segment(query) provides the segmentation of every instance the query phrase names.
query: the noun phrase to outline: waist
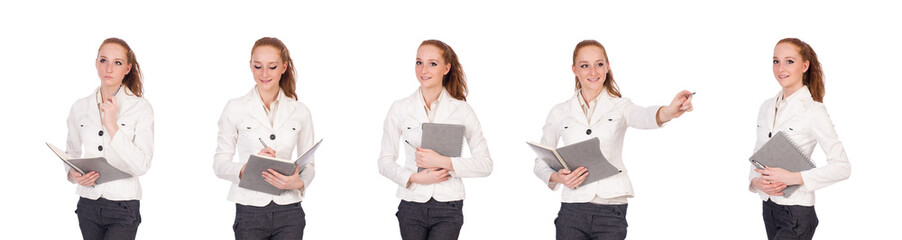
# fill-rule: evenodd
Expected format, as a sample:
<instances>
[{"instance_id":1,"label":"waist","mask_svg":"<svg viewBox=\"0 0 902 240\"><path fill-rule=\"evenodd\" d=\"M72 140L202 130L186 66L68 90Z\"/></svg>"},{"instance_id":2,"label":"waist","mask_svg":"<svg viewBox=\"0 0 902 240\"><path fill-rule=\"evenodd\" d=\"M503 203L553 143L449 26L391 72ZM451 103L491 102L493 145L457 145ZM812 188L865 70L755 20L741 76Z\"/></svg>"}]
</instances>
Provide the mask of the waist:
<instances>
[{"instance_id":1,"label":"waist","mask_svg":"<svg viewBox=\"0 0 902 240\"><path fill-rule=\"evenodd\" d=\"M275 212L293 210L301 208L301 202L292 203L283 205L276 204L276 203L271 201L270 203L264 206L260 207L240 204L236 203L236 210L239 212Z\"/></svg>"}]
</instances>

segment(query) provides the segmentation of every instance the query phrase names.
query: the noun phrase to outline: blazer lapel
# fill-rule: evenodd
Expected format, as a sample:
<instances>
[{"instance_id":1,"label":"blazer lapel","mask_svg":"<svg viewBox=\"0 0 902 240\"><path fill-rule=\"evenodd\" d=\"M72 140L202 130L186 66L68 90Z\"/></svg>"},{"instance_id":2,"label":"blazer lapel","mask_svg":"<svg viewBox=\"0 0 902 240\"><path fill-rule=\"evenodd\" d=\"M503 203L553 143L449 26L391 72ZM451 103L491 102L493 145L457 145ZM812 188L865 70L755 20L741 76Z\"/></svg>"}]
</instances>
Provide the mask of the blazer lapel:
<instances>
[{"instance_id":1,"label":"blazer lapel","mask_svg":"<svg viewBox=\"0 0 902 240\"><path fill-rule=\"evenodd\" d=\"M457 103L451 99L451 96L443 89L440 98L440 102L437 108L434 113L435 115L433 119L436 122L445 122L450 119L452 115L455 111L457 107Z\"/></svg>"},{"instance_id":2,"label":"blazer lapel","mask_svg":"<svg viewBox=\"0 0 902 240\"><path fill-rule=\"evenodd\" d=\"M789 96L793 99L785 100L789 102L787 102L785 109L781 109L778 114L774 128L781 126L786 122L794 117L794 115L802 111L805 107L805 100L812 98L809 91L804 85L801 89L797 90L797 96Z\"/></svg>"},{"instance_id":3,"label":"blazer lapel","mask_svg":"<svg viewBox=\"0 0 902 240\"><path fill-rule=\"evenodd\" d=\"M287 122L291 115L292 115L296 108L294 104L290 104L293 99L291 99L283 94L280 101L275 113L276 115L273 124L274 129L278 129Z\"/></svg>"},{"instance_id":4,"label":"blazer lapel","mask_svg":"<svg viewBox=\"0 0 902 240\"><path fill-rule=\"evenodd\" d=\"M575 116L579 123L584 123L588 125L589 123L586 119L579 100L579 94L574 94L570 101L570 106L571 116Z\"/></svg>"},{"instance_id":5,"label":"blazer lapel","mask_svg":"<svg viewBox=\"0 0 902 240\"><path fill-rule=\"evenodd\" d=\"M262 101L256 91L256 86L245 96L245 110L255 119L260 122L261 125L270 130L273 129L265 112Z\"/></svg>"},{"instance_id":6,"label":"blazer lapel","mask_svg":"<svg viewBox=\"0 0 902 240\"><path fill-rule=\"evenodd\" d=\"M591 118L590 126L593 126L599 122L602 118L602 116L608 113L613 109L614 103L612 98L605 90L600 94L604 94L598 100L595 107L593 114Z\"/></svg>"}]
</instances>

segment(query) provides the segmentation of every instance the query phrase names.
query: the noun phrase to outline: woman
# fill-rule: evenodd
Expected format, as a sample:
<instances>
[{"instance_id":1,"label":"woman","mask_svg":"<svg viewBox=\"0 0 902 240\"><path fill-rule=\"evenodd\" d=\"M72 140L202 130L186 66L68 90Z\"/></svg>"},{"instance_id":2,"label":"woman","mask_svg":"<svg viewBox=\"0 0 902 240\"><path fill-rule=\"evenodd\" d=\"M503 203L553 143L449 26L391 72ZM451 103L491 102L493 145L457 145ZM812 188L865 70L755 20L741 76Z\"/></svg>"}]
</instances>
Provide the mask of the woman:
<instances>
[{"instance_id":1,"label":"woman","mask_svg":"<svg viewBox=\"0 0 902 240\"><path fill-rule=\"evenodd\" d=\"M787 38L779 41L774 49L773 64L773 73L782 89L775 97L767 100L761 106L758 117L756 151L760 148L777 132L784 132L806 156L810 157L815 145L819 144L826 155L828 165L800 172L790 172L784 169L767 167L761 171L751 166L749 190L759 194L763 202L763 216L768 239L812 239L818 220L814 208L815 198L814 191L848 178L850 174L850 164L825 107L822 102L825 93L823 73L816 54L809 44L795 38ZM781 191L791 185L800 185L800 188L788 197L784 197Z\"/></svg>"},{"instance_id":2,"label":"woman","mask_svg":"<svg viewBox=\"0 0 902 240\"><path fill-rule=\"evenodd\" d=\"M461 178L470 177L486 177L492 172L493 166L479 122L473 110L466 102L467 88L463 70L456 54L451 47L439 40L427 40L422 42L417 51L415 70L420 86L411 96L393 102L385 120L381 154L378 162L380 174L398 184L397 197L402 199L397 213L402 239L457 239L463 223L462 205L465 194ZM439 123L464 125L465 129L464 137L470 149L471 157L451 157L443 156L430 149L412 147L419 146L422 133L422 123ZM407 159L403 166L396 164L399 147L403 149ZM418 167L426 170L417 171Z\"/></svg>"},{"instance_id":3,"label":"woman","mask_svg":"<svg viewBox=\"0 0 902 240\"><path fill-rule=\"evenodd\" d=\"M286 176L271 169L261 172L245 173L244 168L249 156L254 154L282 159L292 159L292 150L296 150L299 155L313 146L314 135L311 114L305 105L297 101L295 71L288 49L279 39L266 37L256 41L251 52L250 66L256 85L244 96L230 100L223 111L219 122L218 143L213 166L216 175L221 178L233 182L227 199L236 203L236 216L233 228L236 239L302 239L305 226L305 215L301 205L306 187L310 184L315 174L313 160L305 165L301 172L297 167L292 175ZM262 174L265 181L278 188L283 190L279 196L238 187L239 182L244 174ZM237 148L239 162L232 161Z\"/></svg>"},{"instance_id":4,"label":"woman","mask_svg":"<svg viewBox=\"0 0 902 240\"><path fill-rule=\"evenodd\" d=\"M566 145L597 137L600 141L601 152L610 162L622 172L613 176L581 186L588 174L585 167L580 166L570 171L566 169L555 171L540 159L535 160L535 174L553 190L561 183L567 187L563 190L561 208L555 222L557 239L625 239L627 231L626 213L627 207L627 198L634 196L631 183L621 157L624 135L627 127L643 129L654 129L692 109L691 99L692 94L686 90L678 93L669 106L639 107L629 100L622 98L611 71L606 51L600 43L594 40L584 40L576 45L573 54L572 70L575 75L576 91L573 98L553 107L543 128L543 135L540 144L555 147L560 139Z\"/></svg>"},{"instance_id":5,"label":"woman","mask_svg":"<svg viewBox=\"0 0 902 240\"><path fill-rule=\"evenodd\" d=\"M103 157L114 167L131 175L133 177L98 184L94 184L101 174L92 171L83 175L67 166L67 177L70 182L77 183L76 192L80 197L76 210L83 239L134 239L141 220L139 208L142 192L138 177L145 174L149 169L153 151L153 111L151 105L143 96L142 74L134 52L124 40L116 38L107 38L100 46L95 64L101 85L92 94L76 101L72 106L67 120L68 132L66 153L71 157Z\"/></svg>"}]
</instances>

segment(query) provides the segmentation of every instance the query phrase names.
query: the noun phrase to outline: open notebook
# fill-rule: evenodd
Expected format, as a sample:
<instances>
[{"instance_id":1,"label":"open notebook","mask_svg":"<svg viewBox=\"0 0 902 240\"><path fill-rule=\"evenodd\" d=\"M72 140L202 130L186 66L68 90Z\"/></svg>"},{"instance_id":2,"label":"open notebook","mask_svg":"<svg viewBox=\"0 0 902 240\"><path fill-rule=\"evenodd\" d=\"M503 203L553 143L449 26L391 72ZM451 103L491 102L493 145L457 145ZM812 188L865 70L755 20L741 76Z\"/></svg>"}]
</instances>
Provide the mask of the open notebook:
<instances>
[{"instance_id":1,"label":"open notebook","mask_svg":"<svg viewBox=\"0 0 902 240\"><path fill-rule=\"evenodd\" d=\"M606 159L600 150L600 140L596 137L591 139L575 143L558 148L553 148L535 143L526 142L536 153L538 158L542 159L551 168L556 171L563 169L573 170L581 166L585 167L588 171L588 175L586 179L580 186L582 186L617 174L621 172Z\"/></svg>"},{"instance_id":2,"label":"open notebook","mask_svg":"<svg viewBox=\"0 0 902 240\"><path fill-rule=\"evenodd\" d=\"M121 179L133 177L132 175L118 169L109 164L107 160L103 157L83 158L71 158L64 151L49 143L45 143L64 163L81 174L85 174L93 171L99 173L99 178L95 180L95 184L100 184Z\"/></svg>"},{"instance_id":3,"label":"open notebook","mask_svg":"<svg viewBox=\"0 0 902 240\"><path fill-rule=\"evenodd\" d=\"M748 159L757 169L764 169L765 166L782 168L792 172L799 172L817 167L806 155L801 152L794 142L789 139L784 132L779 131ZM786 187L782 192L784 197L788 197L797 190L799 189L800 185L792 185Z\"/></svg>"},{"instance_id":4,"label":"open notebook","mask_svg":"<svg viewBox=\"0 0 902 240\"><path fill-rule=\"evenodd\" d=\"M465 126L457 124L422 123L422 129L421 148L430 149L435 151L441 155L447 157L460 157L462 152L464 135L465 131ZM424 170L424 168L418 168L417 172Z\"/></svg>"},{"instance_id":5,"label":"open notebook","mask_svg":"<svg viewBox=\"0 0 902 240\"><path fill-rule=\"evenodd\" d=\"M304 166L312 160L314 153L322 141L322 139L297 158L293 163L282 159L256 155L250 155L239 183L239 187L255 191L276 195L280 195L282 190L266 182L263 178L261 174L268 169L272 169L281 174L287 176L293 174L297 165L300 171L304 171Z\"/></svg>"}]
</instances>

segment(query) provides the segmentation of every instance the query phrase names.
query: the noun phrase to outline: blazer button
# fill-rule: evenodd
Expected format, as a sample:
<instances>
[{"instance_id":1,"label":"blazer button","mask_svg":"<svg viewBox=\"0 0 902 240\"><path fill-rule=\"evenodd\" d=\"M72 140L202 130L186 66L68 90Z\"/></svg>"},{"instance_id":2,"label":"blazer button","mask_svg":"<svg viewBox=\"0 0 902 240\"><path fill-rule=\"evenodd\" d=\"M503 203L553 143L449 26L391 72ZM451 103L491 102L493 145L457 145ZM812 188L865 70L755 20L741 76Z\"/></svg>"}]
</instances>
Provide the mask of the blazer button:
<instances>
[{"instance_id":1,"label":"blazer button","mask_svg":"<svg viewBox=\"0 0 902 240\"><path fill-rule=\"evenodd\" d=\"M103 136L104 133L101 129L98 134L100 135L98 136Z\"/></svg>"},{"instance_id":2,"label":"blazer button","mask_svg":"<svg viewBox=\"0 0 902 240\"><path fill-rule=\"evenodd\" d=\"M271 134L270 137L271 140L275 140L276 138L277 137L273 134Z\"/></svg>"},{"instance_id":3,"label":"blazer button","mask_svg":"<svg viewBox=\"0 0 902 240\"><path fill-rule=\"evenodd\" d=\"M592 131L591 129L587 129L586 132L587 135L589 135L593 132Z\"/></svg>"},{"instance_id":4,"label":"blazer button","mask_svg":"<svg viewBox=\"0 0 902 240\"><path fill-rule=\"evenodd\" d=\"M98 146L98 151L102 151L103 149L102 145Z\"/></svg>"},{"instance_id":5,"label":"blazer button","mask_svg":"<svg viewBox=\"0 0 902 240\"><path fill-rule=\"evenodd\" d=\"M770 131L768 134L768 138L771 138L772 134Z\"/></svg>"}]
</instances>

